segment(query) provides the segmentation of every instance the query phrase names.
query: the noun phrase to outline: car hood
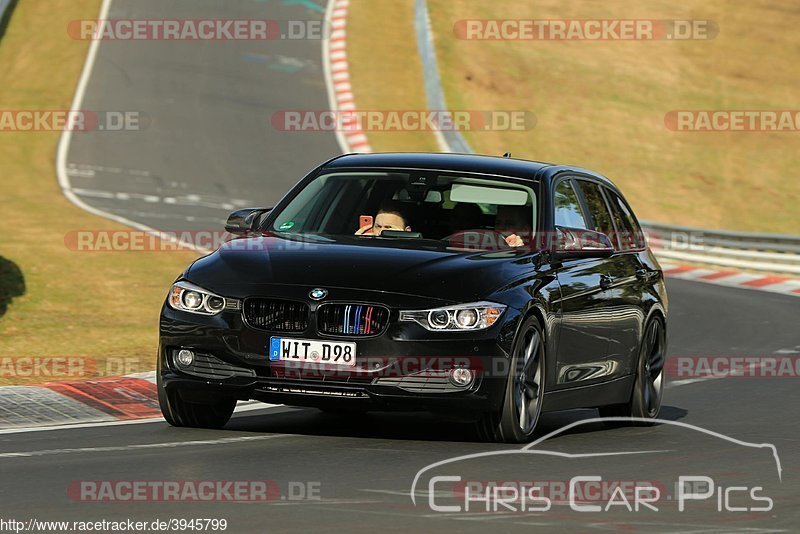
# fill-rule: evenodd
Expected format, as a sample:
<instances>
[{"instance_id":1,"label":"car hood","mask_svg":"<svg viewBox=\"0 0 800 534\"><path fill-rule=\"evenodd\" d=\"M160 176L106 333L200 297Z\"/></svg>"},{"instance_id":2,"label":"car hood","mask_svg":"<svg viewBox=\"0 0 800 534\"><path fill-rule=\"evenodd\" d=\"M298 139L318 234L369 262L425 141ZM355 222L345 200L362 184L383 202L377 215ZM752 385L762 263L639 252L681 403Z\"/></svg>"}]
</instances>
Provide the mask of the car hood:
<instances>
[{"instance_id":1,"label":"car hood","mask_svg":"<svg viewBox=\"0 0 800 534\"><path fill-rule=\"evenodd\" d=\"M196 261L187 272L187 279L210 290L224 291L228 295L245 294L254 285L265 284L296 285L327 288L347 288L421 296L457 302L486 298L494 291L534 271L530 251L516 250L465 253L438 248L412 248L413 244L399 240L382 240L374 239L361 243L354 239L315 241L298 241L273 236L235 239L226 243L213 253Z\"/></svg>"}]
</instances>

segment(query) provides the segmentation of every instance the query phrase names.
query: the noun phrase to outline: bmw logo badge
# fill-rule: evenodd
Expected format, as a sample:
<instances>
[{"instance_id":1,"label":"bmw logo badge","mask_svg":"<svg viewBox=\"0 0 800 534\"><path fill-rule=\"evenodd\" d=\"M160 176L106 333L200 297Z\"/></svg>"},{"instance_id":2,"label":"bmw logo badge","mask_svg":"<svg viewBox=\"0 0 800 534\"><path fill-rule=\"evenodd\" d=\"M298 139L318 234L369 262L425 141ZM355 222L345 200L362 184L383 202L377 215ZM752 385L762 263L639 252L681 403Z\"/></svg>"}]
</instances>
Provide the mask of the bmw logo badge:
<instances>
[{"instance_id":1,"label":"bmw logo badge","mask_svg":"<svg viewBox=\"0 0 800 534\"><path fill-rule=\"evenodd\" d=\"M309 296L311 299L316 300L318 301L323 299L327 296L328 292L327 290L320 288L315 288L310 291Z\"/></svg>"}]
</instances>

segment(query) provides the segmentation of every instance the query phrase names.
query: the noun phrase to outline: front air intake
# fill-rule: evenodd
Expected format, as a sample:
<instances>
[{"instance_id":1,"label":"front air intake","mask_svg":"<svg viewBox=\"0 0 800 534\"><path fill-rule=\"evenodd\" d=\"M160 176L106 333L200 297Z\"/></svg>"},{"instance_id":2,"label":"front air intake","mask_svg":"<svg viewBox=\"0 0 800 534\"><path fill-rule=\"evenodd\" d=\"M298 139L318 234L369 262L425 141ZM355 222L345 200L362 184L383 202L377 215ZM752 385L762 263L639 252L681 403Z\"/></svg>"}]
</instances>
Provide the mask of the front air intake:
<instances>
[{"instance_id":1,"label":"front air intake","mask_svg":"<svg viewBox=\"0 0 800 534\"><path fill-rule=\"evenodd\" d=\"M388 324L389 311L386 307L377 305L331 303L322 305L318 310L318 329L320 333L345 336L370 336L382 334Z\"/></svg>"},{"instance_id":2,"label":"front air intake","mask_svg":"<svg viewBox=\"0 0 800 534\"><path fill-rule=\"evenodd\" d=\"M266 298L247 298L244 303L244 314L245 320L251 327L274 332L304 332L308 326L309 306L304 303L292 301Z\"/></svg>"}]
</instances>

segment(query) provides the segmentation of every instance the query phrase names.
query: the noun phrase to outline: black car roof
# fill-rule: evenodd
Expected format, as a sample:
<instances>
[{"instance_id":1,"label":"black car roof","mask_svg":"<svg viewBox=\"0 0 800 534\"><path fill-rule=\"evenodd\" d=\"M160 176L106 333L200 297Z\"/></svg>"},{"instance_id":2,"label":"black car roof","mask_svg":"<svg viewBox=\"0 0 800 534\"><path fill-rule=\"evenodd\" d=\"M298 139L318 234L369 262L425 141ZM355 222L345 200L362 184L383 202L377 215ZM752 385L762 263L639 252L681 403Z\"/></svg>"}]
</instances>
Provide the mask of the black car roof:
<instances>
[{"instance_id":1,"label":"black car roof","mask_svg":"<svg viewBox=\"0 0 800 534\"><path fill-rule=\"evenodd\" d=\"M543 177L550 178L563 171L571 171L591 176L616 189L613 183L605 177L593 171L575 166L561 165L521 159L469 154L439 153L408 153L347 154L333 159L323 165L323 169L352 168L359 168L421 169L477 173L533 179L540 170L547 169Z\"/></svg>"},{"instance_id":2,"label":"black car roof","mask_svg":"<svg viewBox=\"0 0 800 534\"><path fill-rule=\"evenodd\" d=\"M502 175L523 178L533 178L539 170L551 165L549 163L537 162L518 159L467 154L439 153L375 153L371 154L348 154L334 159L326 164L324 168L345 168L360 167L439 170Z\"/></svg>"}]
</instances>

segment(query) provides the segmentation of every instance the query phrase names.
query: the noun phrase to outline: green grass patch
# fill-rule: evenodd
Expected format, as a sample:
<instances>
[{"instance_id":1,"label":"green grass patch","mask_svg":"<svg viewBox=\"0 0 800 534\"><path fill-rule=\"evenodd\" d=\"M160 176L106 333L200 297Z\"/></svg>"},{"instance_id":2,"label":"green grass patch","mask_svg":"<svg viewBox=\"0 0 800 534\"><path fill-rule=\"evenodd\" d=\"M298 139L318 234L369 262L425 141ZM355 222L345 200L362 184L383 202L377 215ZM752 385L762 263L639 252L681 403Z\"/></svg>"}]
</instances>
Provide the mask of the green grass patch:
<instances>
[{"instance_id":1,"label":"green grass patch","mask_svg":"<svg viewBox=\"0 0 800 534\"><path fill-rule=\"evenodd\" d=\"M170 283L196 255L188 252L73 252L64 245L65 233L74 230L118 230L124 227L86 213L68 202L61 193L55 173L55 157L59 132L0 132L0 321L0 361L0 385L36 382L48 379L40 376L21 377L9 372L11 358L80 356L92 359L96 375L105 374L107 358L125 358L130 364L128 370L140 371L154 368L158 333L158 314ZM88 48L88 42L71 40L66 32L68 20L97 18L100 0L49 0L45 2L19 1L0 45L0 110L53 110L69 108Z\"/></svg>"}]
</instances>

